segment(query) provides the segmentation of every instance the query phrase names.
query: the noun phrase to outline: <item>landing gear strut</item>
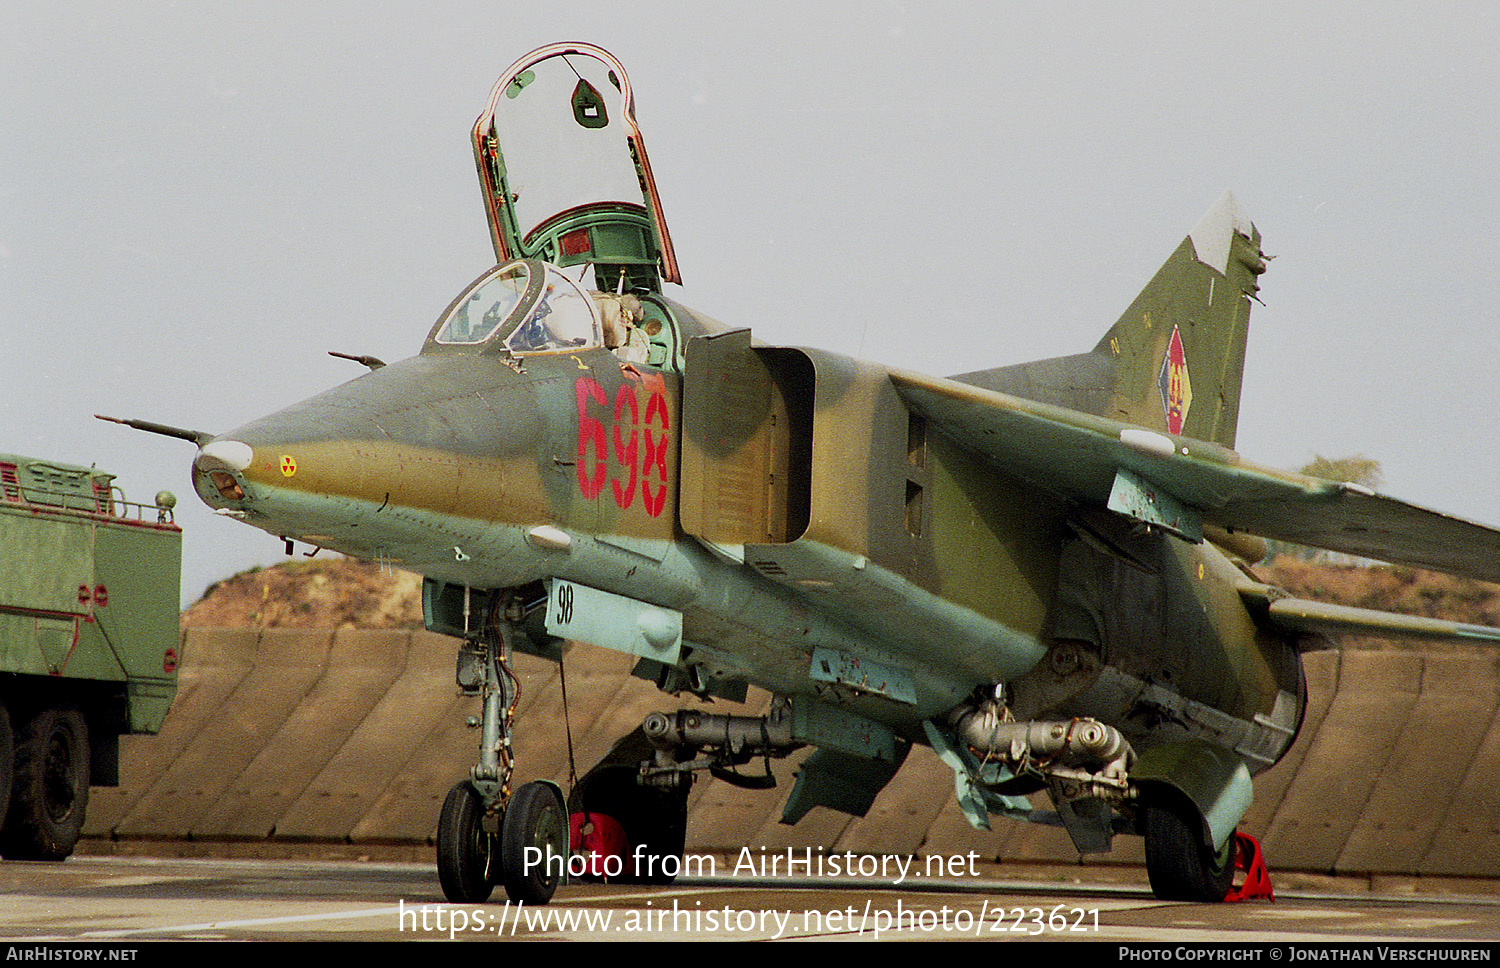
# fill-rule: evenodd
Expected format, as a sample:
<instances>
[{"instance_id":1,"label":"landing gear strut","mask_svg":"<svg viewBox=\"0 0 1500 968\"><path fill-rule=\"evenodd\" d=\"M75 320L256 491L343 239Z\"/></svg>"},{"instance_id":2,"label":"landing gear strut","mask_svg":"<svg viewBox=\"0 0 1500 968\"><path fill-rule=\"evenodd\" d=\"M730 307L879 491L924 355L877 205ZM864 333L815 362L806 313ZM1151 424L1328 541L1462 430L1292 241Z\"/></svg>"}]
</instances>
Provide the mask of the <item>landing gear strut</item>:
<instances>
[{"instance_id":1,"label":"landing gear strut","mask_svg":"<svg viewBox=\"0 0 1500 968\"><path fill-rule=\"evenodd\" d=\"M446 898L457 903L479 903L488 899L497 883L503 885L510 900L531 904L547 904L562 880L568 861L568 826L560 789L546 780L527 783L512 791L511 731L520 689L509 669L512 636L523 633L517 627L520 609L513 592L496 595L479 636L465 642L458 664L458 683L462 691L480 696L482 703L480 757L469 778L454 785L447 794L440 817L436 847L439 878Z\"/></svg>"}]
</instances>

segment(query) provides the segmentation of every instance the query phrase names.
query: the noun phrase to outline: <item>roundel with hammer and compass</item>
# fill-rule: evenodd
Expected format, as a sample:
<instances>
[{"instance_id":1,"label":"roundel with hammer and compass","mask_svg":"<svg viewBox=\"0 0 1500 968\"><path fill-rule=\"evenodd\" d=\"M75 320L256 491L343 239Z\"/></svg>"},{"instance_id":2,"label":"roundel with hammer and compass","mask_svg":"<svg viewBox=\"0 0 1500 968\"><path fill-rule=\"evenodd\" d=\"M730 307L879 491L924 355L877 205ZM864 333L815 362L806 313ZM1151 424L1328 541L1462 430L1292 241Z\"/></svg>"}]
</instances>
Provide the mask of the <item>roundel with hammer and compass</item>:
<instances>
[{"instance_id":1,"label":"roundel with hammer and compass","mask_svg":"<svg viewBox=\"0 0 1500 968\"><path fill-rule=\"evenodd\" d=\"M1181 434L1190 408L1192 395L1186 357L1179 329L1174 325L1159 374L1158 385L1163 403L1168 433Z\"/></svg>"}]
</instances>

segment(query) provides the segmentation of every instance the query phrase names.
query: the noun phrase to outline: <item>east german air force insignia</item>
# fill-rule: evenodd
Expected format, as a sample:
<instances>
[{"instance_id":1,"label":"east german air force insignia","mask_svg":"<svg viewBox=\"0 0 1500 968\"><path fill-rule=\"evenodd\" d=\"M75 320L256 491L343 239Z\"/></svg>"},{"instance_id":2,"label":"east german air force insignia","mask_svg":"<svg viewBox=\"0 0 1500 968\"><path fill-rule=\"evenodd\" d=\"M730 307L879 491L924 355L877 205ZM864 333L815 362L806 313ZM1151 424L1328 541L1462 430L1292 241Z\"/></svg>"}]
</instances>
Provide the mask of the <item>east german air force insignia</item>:
<instances>
[{"instance_id":1,"label":"east german air force insignia","mask_svg":"<svg viewBox=\"0 0 1500 968\"><path fill-rule=\"evenodd\" d=\"M1160 373L1158 383L1164 409L1168 431L1173 434L1181 434L1190 408L1192 394L1185 352L1178 327L1174 325Z\"/></svg>"}]
</instances>

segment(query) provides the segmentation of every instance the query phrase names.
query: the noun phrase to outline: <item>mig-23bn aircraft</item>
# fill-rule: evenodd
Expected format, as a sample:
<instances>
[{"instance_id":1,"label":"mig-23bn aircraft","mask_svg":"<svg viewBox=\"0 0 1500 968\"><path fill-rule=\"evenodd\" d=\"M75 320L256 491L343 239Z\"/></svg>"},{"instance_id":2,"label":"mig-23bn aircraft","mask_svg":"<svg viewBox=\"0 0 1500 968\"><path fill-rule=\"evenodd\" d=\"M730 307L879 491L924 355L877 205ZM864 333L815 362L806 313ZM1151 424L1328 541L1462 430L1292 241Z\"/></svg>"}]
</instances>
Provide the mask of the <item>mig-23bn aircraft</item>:
<instances>
[{"instance_id":1,"label":"mig-23bn aircraft","mask_svg":"<svg viewBox=\"0 0 1500 968\"><path fill-rule=\"evenodd\" d=\"M135 421L131 424L195 441L194 487L207 504L271 534L422 572L426 625L459 638L458 685L483 699L479 761L443 804L437 848L441 883L452 901L484 901L497 883L528 903L550 900L562 866L534 860L569 851L571 813L591 863L642 880L668 879L683 848L688 786L699 769L750 786L775 781L734 767L812 745L785 806L785 823L819 805L861 816L916 743L929 745L954 771L959 805L977 827L996 814L1063 825L1080 852L1108 851L1116 833L1143 835L1151 886L1161 898L1222 901L1234 875L1235 828L1251 802L1251 777L1276 763L1297 736L1307 694L1299 655L1340 632L1500 642L1500 630L1296 600L1253 574L1269 538L1500 581L1500 532L1338 483L1249 464L1234 451L1249 306L1266 266L1258 232L1227 193L1185 238L1131 306L1090 352L941 379L811 349L764 345L666 298L679 273L622 65L597 46L558 43L527 54L499 79L472 135L498 265L485 272L444 310L417 356L391 365L360 357L371 373L221 436ZM773 694L767 715L654 714L619 744L567 797L550 781L511 786L510 741L515 694L506 663L515 650L560 660L565 639L636 655L636 672L669 693L742 699L750 682ZM1026 796L1043 790L1056 810L1038 811Z\"/></svg>"}]
</instances>

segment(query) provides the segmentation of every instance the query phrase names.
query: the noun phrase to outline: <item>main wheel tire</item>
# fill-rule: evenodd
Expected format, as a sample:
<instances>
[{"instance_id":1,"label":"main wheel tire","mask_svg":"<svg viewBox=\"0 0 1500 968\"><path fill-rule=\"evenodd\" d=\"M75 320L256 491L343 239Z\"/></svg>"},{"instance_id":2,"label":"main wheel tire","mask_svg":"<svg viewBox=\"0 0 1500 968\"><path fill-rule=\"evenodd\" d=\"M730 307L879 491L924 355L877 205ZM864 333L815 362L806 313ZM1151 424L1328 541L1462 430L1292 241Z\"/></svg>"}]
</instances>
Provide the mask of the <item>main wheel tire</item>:
<instances>
[{"instance_id":1,"label":"main wheel tire","mask_svg":"<svg viewBox=\"0 0 1500 968\"><path fill-rule=\"evenodd\" d=\"M1232 886L1235 867L1235 843L1233 837L1228 838L1225 848L1219 852L1204 844L1200 835L1201 825L1196 810L1185 802L1169 801L1145 806L1143 827L1147 870L1153 892L1159 899L1209 903L1222 903Z\"/></svg>"},{"instance_id":2,"label":"main wheel tire","mask_svg":"<svg viewBox=\"0 0 1500 968\"><path fill-rule=\"evenodd\" d=\"M562 870L566 868L569 851L569 823L563 804L553 787L540 781L522 785L510 798L502 824L500 855L503 882L508 896L514 901L536 905L546 904L552 897L561 880Z\"/></svg>"},{"instance_id":3,"label":"main wheel tire","mask_svg":"<svg viewBox=\"0 0 1500 968\"><path fill-rule=\"evenodd\" d=\"M71 854L82 830L89 795L90 753L87 725L80 711L70 706L43 708L31 714L15 731L13 779L3 833L0 837L0 854L9 859L34 860L63 860Z\"/></svg>"},{"instance_id":4,"label":"main wheel tire","mask_svg":"<svg viewBox=\"0 0 1500 968\"><path fill-rule=\"evenodd\" d=\"M437 858L439 878L445 897L454 903L481 903L491 896L494 884L493 877L494 837L483 828L484 808L483 798L470 781L462 781L451 788L443 804L437 835Z\"/></svg>"}]
</instances>

